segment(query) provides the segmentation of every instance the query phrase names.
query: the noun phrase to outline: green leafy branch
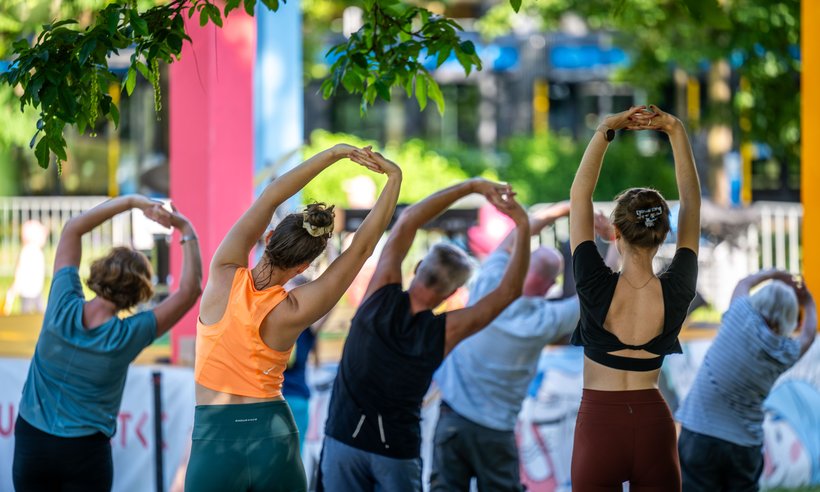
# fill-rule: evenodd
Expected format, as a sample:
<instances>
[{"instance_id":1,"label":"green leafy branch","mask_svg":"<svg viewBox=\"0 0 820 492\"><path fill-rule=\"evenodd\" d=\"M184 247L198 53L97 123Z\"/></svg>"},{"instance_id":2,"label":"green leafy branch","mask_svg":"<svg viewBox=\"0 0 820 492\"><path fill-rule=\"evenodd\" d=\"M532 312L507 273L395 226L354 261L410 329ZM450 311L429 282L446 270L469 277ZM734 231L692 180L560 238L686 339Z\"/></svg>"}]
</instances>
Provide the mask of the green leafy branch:
<instances>
[{"instance_id":1,"label":"green leafy branch","mask_svg":"<svg viewBox=\"0 0 820 492\"><path fill-rule=\"evenodd\" d=\"M421 109L425 109L428 98L435 102L440 113L444 111L445 103L438 84L422 63L424 57L434 57L438 68L453 52L467 75L474 69L481 70L481 62L471 41L461 41L459 34L463 29L454 21L434 14L423 8L405 5L395 0L365 0L366 17L361 28L350 36L346 42L331 48L327 55L336 57L331 69L331 76L323 82L321 89L324 97L329 98L342 87L350 94L362 94L360 110L363 114L377 97L387 101L391 100L391 87L403 88L409 98L414 95Z\"/></svg>"},{"instance_id":2,"label":"green leafy branch","mask_svg":"<svg viewBox=\"0 0 820 492\"><path fill-rule=\"evenodd\" d=\"M99 118L107 118L119 125L119 111L108 91L109 86L120 84L119 78L109 69L108 57L133 46L129 69L119 88L130 95L134 90L138 73L153 85L156 111L160 110L159 62L171 63L179 59L184 41L192 41L185 29L184 14L191 18L198 13L201 26L210 22L219 27L230 12L241 7L252 16L258 0L226 0L222 9L208 0L175 0L140 12L133 0L116 0L97 12L91 25L81 28L76 20L69 19L45 25L33 44L24 38L13 43L15 59L9 71L0 75L0 81L21 89L21 111L30 106L40 114L30 144L41 167L48 168L53 152L59 169L67 157L64 133L66 125L73 125L82 133L92 133ZM402 87L410 98L414 94L421 108L425 108L428 98L435 102L440 112L444 111L444 99L437 83L419 60L423 56L434 57L439 67L453 52L467 74L482 67L472 42L460 40L461 27L454 21L434 14L423 8L404 5L397 0L364 0L367 21L348 41L331 49L330 54L338 57L332 67L332 76L321 85L326 99L342 87L350 93L362 95L362 113L378 98L390 101L392 87ZM266 8L276 12L280 6L280 0L260 0ZM512 7L517 11L521 0L511 0Z\"/></svg>"},{"instance_id":3,"label":"green leafy branch","mask_svg":"<svg viewBox=\"0 0 820 492\"><path fill-rule=\"evenodd\" d=\"M155 87L155 104L159 110L159 61L170 62L180 54L183 40L190 40L184 29L183 11L186 5L181 0L139 12L133 5L113 2L98 12L93 23L83 30L71 29L77 25L77 21L70 19L44 26L32 47L26 39L17 40L13 46L16 57L10 70L0 76L1 81L22 88L21 109L30 106L38 110L40 116L34 136L30 144L41 167L48 168L51 152L55 155L58 166L67 159L64 132L66 125L75 125L81 134L90 131L93 135L95 124L100 116L109 118L118 126L120 114L107 89L110 85L119 83L118 77L108 68L108 55L133 46L134 50L130 60L131 65L121 86L130 94L135 88L137 71Z\"/></svg>"}]
</instances>

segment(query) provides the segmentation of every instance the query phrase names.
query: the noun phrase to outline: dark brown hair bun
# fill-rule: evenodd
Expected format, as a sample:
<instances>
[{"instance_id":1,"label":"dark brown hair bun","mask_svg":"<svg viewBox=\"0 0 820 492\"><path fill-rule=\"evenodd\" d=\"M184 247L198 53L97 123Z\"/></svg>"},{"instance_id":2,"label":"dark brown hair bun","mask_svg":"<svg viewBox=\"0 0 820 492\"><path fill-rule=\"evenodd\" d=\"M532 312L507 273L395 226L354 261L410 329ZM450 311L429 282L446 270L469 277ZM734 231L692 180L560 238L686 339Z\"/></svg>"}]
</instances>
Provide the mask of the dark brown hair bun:
<instances>
[{"instance_id":1,"label":"dark brown hair bun","mask_svg":"<svg viewBox=\"0 0 820 492\"><path fill-rule=\"evenodd\" d=\"M311 262L319 256L325 249L328 240L332 235L334 220L334 206L327 207L324 203L314 203L307 206L303 213L289 214L277 225L266 246L265 255L273 267L284 269L290 268Z\"/></svg>"},{"instance_id":2,"label":"dark brown hair bun","mask_svg":"<svg viewBox=\"0 0 820 492\"><path fill-rule=\"evenodd\" d=\"M335 205L331 205L330 207L326 207L324 203L312 203L307 206L304 215L305 220L311 225L318 228L322 228L330 226L334 223L335 214L334 211Z\"/></svg>"},{"instance_id":3,"label":"dark brown hair bun","mask_svg":"<svg viewBox=\"0 0 820 492\"><path fill-rule=\"evenodd\" d=\"M631 245L643 248L656 248L664 242L670 229L670 214L668 205L662 195L656 190L649 188L631 188L621 193L615 198L616 204L611 216L613 224L618 228L623 239Z\"/></svg>"}]
</instances>

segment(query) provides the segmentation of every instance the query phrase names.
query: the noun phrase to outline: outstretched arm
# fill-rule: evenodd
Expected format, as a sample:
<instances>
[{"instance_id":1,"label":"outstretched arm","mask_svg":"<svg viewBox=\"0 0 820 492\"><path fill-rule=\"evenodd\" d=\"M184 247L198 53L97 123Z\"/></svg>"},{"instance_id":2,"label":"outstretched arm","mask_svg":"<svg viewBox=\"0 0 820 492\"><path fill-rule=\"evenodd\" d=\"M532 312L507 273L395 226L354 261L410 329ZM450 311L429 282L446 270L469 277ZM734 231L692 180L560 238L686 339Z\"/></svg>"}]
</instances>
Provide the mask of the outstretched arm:
<instances>
[{"instance_id":1,"label":"outstretched arm","mask_svg":"<svg viewBox=\"0 0 820 492\"><path fill-rule=\"evenodd\" d=\"M700 229L701 190L690 143L684 126L680 120L674 116L661 110L656 105L649 105L653 113L639 113L635 117L638 122L649 121L649 126L640 128L648 128L662 131L668 134L672 149L675 165L676 178L680 202L677 235L677 248L690 248L697 254L699 245Z\"/></svg>"},{"instance_id":2,"label":"outstretched arm","mask_svg":"<svg viewBox=\"0 0 820 492\"><path fill-rule=\"evenodd\" d=\"M516 224L514 245L512 254L502 279L498 286L471 306L448 313L446 317L445 356L461 341L484 328L510 304L521 295L525 276L529 265L530 249L530 223L526 213L510 194L506 200L494 197L490 200L497 209L512 218Z\"/></svg>"},{"instance_id":3,"label":"outstretched arm","mask_svg":"<svg viewBox=\"0 0 820 492\"><path fill-rule=\"evenodd\" d=\"M291 290L286 301L274 311L275 321L278 330L288 330L294 339L307 326L311 325L333 308L352 282L365 262L372 254L379 239L387 227L394 213L400 189L402 174L398 166L377 154L367 155L355 154L351 157L368 168L379 169L388 176L387 182L374 206L357 230L349 247L315 280Z\"/></svg>"},{"instance_id":4,"label":"outstretched arm","mask_svg":"<svg viewBox=\"0 0 820 492\"><path fill-rule=\"evenodd\" d=\"M632 118L638 113L644 110L646 106L638 106L623 112L606 117L596 131L589 143L583 156L570 190L570 241L572 252L580 243L594 239L594 231L593 226L594 220L592 196L598 181L604 156L609 144L605 137L607 130L619 130L628 127L632 122Z\"/></svg>"},{"instance_id":5,"label":"outstretched arm","mask_svg":"<svg viewBox=\"0 0 820 492\"><path fill-rule=\"evenodd\" d=\"M477 178L473 178L439 191L419 202L406 208L395 223L380 256L373 276L364 295L364 300L380 288L391 283L402 283L401 264L410 249L418 229L441 213L458 200L472 193L480 193L488 197L500 197L502 193L509 192L509 186Z\"/></svg>"},{"instance_id":6,"label":"outstretched arm","mask_svg":"<svg viewBox=\"0 0 820 492\"><path fill-rule=\"evenodd\" d=\"M199 244L195 231L189 220L174 209L170 219L170 224L179 231L184 241L182 245L183 259L181 278L178 289L163 300L153 311L157 321L157 338L170 329L194 306L202 291L202 268Z\"/></svg>"},{"instance_id":7,"label":"outstretched arm","mask_svg":"<svg viewBox=\"0 0 820 492\"><path fill-rule=\"evenodd\" d=\"M61 234L55 255L54 273L67 266L79 266L82 253L82 247L81 240L82 236L116 215L134 208L139 208L151 219L159 222L163 225L168 226L168 213L161 208L163 203L151 200L141 195L129 195L113 198L69 220L65 225Z\"/></svg>"},{"instance_id":8,"label":"outstretched arm","mask_svg":"<svg viewBox=\"0 0 820 492\"><path fill-rule=\"evenodd\" d=\"M250 252L269 224L277 207L300 190L312 179L329 166L343 158L350 157L355 148L344 144L340 144L315 155L293 169L271 182L249 208L231 228L215 252L211 264L211 268L229 266L247 266Z\"/></svg>"},{"instance_id":9,"label":"outstretched arm","mask_svg":"<svg viewBox=\"0 0 820 492\"><path fill-rule=\"evenodd\" d=\"M560 218L568 216L570 211L570 206L569 201L562 201L540 210L530 215L529 220L530 234L533 236L539 235L542 230L554 224ZM511 252L514 244L517 231L513 229L498 246L496 250L501 250Z\"/></svg>"}]
</instances>

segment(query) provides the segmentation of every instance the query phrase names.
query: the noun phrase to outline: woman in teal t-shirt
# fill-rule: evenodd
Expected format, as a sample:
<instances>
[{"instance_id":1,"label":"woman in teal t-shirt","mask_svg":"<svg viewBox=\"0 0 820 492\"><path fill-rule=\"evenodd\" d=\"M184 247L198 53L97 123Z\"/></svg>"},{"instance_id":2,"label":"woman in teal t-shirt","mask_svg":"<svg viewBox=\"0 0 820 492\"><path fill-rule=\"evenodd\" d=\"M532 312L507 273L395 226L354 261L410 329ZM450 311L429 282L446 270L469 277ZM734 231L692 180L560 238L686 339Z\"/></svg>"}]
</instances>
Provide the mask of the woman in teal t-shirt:
<instances>
[{"instance_id":1,"label":"woman in teal t-shirt","mask_svg":"<svg viewBox=\"0 0 820 492\"><path fill-rule=\"evenodd\" d=\"M201 260L195 231L187 219L176 211L168 212L158 203L142 196L133 195L114 198L68 221L62 232L56 253L52 283L42 327L23 392L15 428L15 447L13 467L14 488L19 492L54 490L91 492L111 490L113 478L110 438L114 435L128 367L137 355L157 337L165 333L194 305L201 291ZM137 207L149 218L165 226L172 226L182 234L184 258L180 288L152 310L121 319L118 314L148 300L153 294L151 268L146 256L128 247L116 247L106 256L95 261L85 282L97 296L86 303L78 272L82 250L81 237L115 215Z\"/></svg>"}]
</instances>

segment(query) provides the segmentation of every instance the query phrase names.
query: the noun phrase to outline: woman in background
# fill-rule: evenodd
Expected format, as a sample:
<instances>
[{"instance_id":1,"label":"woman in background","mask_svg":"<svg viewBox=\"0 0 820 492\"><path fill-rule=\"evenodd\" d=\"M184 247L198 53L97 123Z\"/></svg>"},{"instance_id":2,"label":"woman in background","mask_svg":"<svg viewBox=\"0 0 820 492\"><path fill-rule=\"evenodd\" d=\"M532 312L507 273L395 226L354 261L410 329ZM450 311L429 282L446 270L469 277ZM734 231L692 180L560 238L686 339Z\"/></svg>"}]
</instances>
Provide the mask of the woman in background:
<instances>
[{"instance_id":1,"label":"woman in background","mask_svg":"<svg viewBox=\"0 0 820 492\"><path fill-rule=\"evenodd\" d=\"M113 473L110 439L114 435L128 367L142 350L167 331L194 305L201 291L201 261L196 233L188 220L176 211L168 212L158 203L142 196L135 195L114 198L69 220L64 227L56 251L53 277L41 331L23 391L15 432L13 483L18 492L60 490L64 492L102 492L111 490ZM127 247L117 247L92 264L86 285L97 296L86 303L78 271L82 254L82 236L116 215L135 208L142 210L147 217L165 226L172 226L181 233L184 257L180 287L153 309L123 318L118 316L153 296L151 266L144 254Z\"/></svg>"}]
</instances>

